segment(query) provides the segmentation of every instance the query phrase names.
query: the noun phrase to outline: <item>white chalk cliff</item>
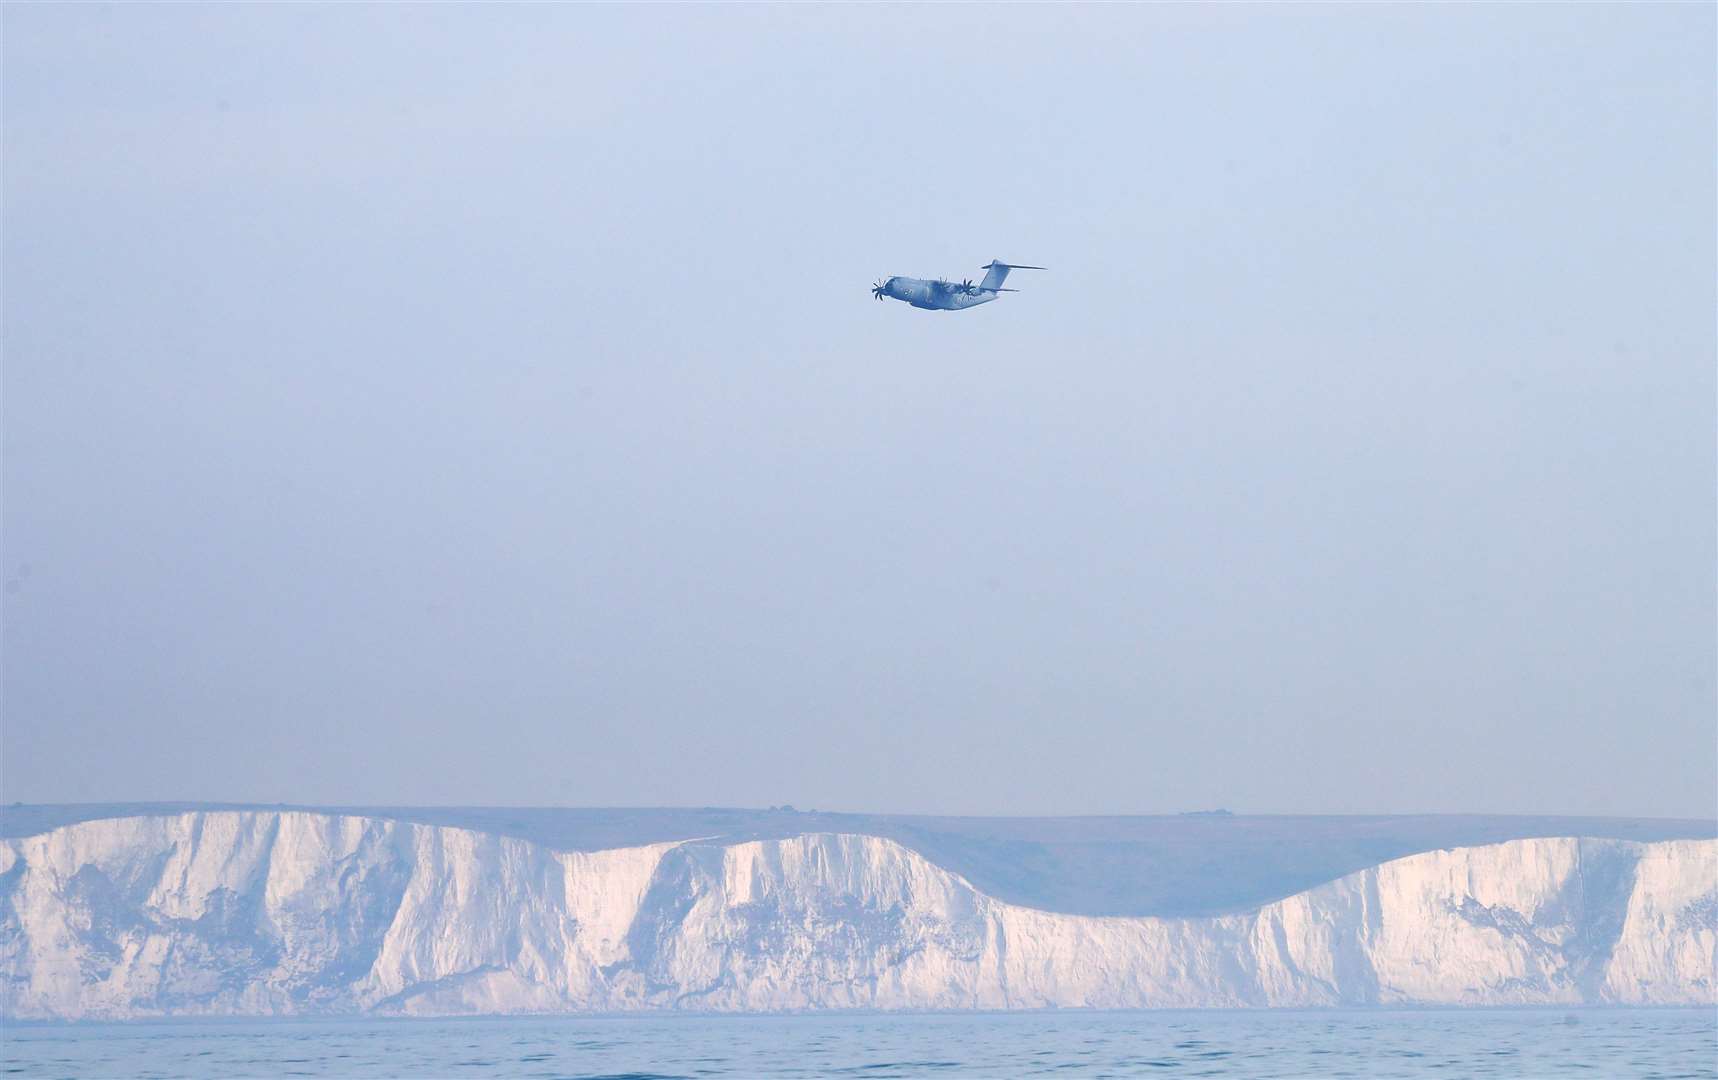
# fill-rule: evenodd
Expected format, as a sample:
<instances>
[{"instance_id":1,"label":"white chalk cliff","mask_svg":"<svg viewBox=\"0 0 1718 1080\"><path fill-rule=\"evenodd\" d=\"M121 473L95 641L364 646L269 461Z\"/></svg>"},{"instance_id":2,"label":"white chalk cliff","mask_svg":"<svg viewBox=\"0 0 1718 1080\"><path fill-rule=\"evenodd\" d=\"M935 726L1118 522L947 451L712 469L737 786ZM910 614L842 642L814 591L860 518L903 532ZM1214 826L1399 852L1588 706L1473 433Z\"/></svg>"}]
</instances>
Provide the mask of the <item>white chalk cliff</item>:
<instances>
[{"instance_id":1,"label":"white chalk cliff","mask_svg":"<svg viewBox=\"0 0 1718 1080\"><path fill-rule=\"evenodd\" d=\"M168 1015L449 1014L687 1009L716 1010L1390 1005L1687 1004L1718 1002L1718 840L1533 839L1429 852L1387 862L1249 912L1208 918L1088 917L1035 910L999 902L893 840L831 833L743 843L686 842L577 854L462 829L302 812L209 812L89 821L0 843L0 1015L17 1018L126 1018Z\"/></svg>"}]
</instances>

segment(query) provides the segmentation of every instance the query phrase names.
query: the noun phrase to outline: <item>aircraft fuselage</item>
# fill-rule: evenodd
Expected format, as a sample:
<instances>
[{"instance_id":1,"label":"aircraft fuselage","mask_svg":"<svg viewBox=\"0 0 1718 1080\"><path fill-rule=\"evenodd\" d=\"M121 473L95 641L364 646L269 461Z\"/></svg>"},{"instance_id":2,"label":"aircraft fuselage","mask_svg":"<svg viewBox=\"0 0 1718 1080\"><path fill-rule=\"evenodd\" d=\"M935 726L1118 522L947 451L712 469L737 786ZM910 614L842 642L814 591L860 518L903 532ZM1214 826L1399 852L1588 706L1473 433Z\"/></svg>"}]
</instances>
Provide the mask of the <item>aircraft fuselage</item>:
<instances>
[{"instance_id":1,"label":"aircraft fuselage","mask_svg":"<svg viewBox=\"0 0 1718 1080\"><path fill-rule=\"evenodd\" d=\"M975 286L965 286L960 283L896 276L889 278L877 288L881 296L899 300L918 308L930 310L958 310L989 302L997 298L999 291Z\"/></svg>"}]
</instances>

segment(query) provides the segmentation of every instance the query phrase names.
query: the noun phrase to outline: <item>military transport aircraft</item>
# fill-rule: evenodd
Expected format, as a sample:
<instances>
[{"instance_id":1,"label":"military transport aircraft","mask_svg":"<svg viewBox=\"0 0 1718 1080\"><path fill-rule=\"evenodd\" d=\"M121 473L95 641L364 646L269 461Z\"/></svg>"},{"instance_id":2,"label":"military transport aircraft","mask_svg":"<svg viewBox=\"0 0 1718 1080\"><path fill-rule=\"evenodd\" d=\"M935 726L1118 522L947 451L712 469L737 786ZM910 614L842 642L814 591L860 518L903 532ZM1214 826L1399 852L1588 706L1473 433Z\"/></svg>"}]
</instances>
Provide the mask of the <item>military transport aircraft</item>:
<instances>
[{"instance_id":1,"label":"military transport aircraft","mask_svg":"<svg viewBox=\"0 0 1718 1080\"><path fill-rule=\"evenodd\" d=\"M959 283L894 276L873 285L872 292L877 301L888 298L904 301L918 308L930 310L958 310L989 302L997 298L1001 292L1013 292L1018 290L1001 288L1011 269L1047 269L1042 267L1002 263L994 260L983 268L989 271L981 283L974 285L969 279Z\"/></svg>"}]
</instances>

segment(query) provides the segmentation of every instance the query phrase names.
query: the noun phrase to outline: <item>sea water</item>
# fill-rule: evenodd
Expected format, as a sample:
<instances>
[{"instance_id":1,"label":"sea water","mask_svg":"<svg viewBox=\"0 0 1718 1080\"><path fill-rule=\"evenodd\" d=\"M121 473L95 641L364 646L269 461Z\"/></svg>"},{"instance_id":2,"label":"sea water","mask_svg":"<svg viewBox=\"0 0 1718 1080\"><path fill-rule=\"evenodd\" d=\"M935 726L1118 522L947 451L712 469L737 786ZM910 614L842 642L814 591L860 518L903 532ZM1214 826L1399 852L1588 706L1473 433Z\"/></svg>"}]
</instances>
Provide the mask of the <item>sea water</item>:
<instances>
[{"instance_id":1,"label":"sea water","mask_svg":"<svg viewBox=\"0 0 1718 1080\"><path fill-rule=\"evenodd\" d=\"M4 1073L27 1077L830 1077L1212 1076L1217 1077L1718 1077L1718 1009L1488 1010L1103 1012L570 1017L445 1020L221 1021L54 1025L7 1023L0 1031Z\"/></svg>"}]
</instances>

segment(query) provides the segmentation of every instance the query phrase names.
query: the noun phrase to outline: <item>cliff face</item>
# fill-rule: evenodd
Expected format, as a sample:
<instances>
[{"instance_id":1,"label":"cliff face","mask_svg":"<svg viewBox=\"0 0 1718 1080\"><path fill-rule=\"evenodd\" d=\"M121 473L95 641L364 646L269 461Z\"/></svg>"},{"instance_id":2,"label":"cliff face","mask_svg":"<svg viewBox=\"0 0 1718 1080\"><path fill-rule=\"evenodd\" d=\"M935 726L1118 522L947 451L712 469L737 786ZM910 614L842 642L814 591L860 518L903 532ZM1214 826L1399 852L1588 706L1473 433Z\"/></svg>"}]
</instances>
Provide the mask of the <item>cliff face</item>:
<instances>
[{"instance_id":1,"label":"cliff face","mask_svg":"<svg viewBox=\"0 0 1718 1080\"><path fill-rule=\"evenodd\" d=\"M1710 1003L1718 1000L1718 842L1535 839L1420 854L1384 863L1244 914L1186 919L1076 916L1003 904L890 839L824 833L740 843L684 842L572 854L462 829L303 812L215 812L91 821L0 843L0 1013L14 1017L119 1018L172 1014L257 1015L366 1012L436 1014L646 1009L983 1008L1389 1004Z\"/></svg>"}]
</instances>

